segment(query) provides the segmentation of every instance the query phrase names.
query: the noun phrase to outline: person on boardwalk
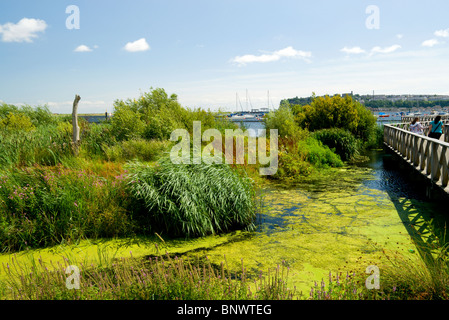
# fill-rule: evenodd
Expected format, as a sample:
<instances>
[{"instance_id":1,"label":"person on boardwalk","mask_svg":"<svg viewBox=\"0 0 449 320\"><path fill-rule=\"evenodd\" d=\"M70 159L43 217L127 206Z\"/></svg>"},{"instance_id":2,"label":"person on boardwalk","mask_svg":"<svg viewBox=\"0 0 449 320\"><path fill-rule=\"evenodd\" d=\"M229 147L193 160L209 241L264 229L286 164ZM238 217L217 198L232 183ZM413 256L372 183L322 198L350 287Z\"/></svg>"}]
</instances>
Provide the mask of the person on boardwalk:
<instances>
[{"instance_id":1,"label":"person on boardwalk","mask_svg":"<svg viewBox=\"0 0 449 320\"><path fill-rule=\"evenodd\" d=\"M429 127L428 136L431 138L439 139L441 137L443 128L443 124L441 120L441 116L436 116L436 117L433 122L430 123Z\"/></svg>"},{"instance_id":2,"label":"person on boardwalk","mask_svg":"<svg viewBox=\"0 0 449 320\"><path fill-rule=\"evenodd\" d=\"M409 128L410 131L417 134L422 135L423 135L424 131L424 127L422 125L419 121L419 118L414 118L414 119L411 124Z\"/></svg>"}]
</instances>

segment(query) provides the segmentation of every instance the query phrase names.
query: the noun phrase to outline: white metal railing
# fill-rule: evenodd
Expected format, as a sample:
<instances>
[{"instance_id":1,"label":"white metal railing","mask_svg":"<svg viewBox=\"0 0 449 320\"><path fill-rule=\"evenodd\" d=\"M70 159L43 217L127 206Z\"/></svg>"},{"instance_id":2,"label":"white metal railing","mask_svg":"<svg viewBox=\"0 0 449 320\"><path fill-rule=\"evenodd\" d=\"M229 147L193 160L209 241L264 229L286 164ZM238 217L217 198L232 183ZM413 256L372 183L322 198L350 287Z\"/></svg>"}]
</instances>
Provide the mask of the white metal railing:
<instances>
[{"instance_id":1,"label":"white metal railing","mask_svg":"<svg viewBox=\"0 0 449 320\"><path fill-rule=\"evenodd\" d=\"M402 116L401 121L404 122L411 122L417 117L418 117L421 122L430 122L434 120L436 116L434 115L421 115L419 116ZM449 120L449 116L443 115L441 116L441 120Z\"/></svg>"},{"instance_id":2,"label":"white metal railing","mask_svg":"<svg viewBox=\"0 0 449 320\"><path fill-rule=\"evenodd\" d=\"M449 143L449 119L442 120L443 124L444 124L443 131L443 136L442 140ZM389 125L397 127L405 130L409 130L411 123L407 122L403 122L399 123L390 123ZM431 121L420 121L424 128L424 135L427 135L429 126L431 122L433 122L433 120Z\"/></svg>"},{"instance_id":3,"label":"white metal railing","mask_svg":"<svg viewBox=\"0 0 449 320\"><path fill-rule=\"evenodd\" d=\"M399 127L400 124L392 125L384 125L384 143L394 151L403 157L407 161L417 170L429 178L433 182L441 187L447 192L449 192L448 182L449 180L449 143L431 138L426 136L413 133L405 129ZM446 138L449 134L448 126L444 128Z\"/></svg>"}]
</instances>

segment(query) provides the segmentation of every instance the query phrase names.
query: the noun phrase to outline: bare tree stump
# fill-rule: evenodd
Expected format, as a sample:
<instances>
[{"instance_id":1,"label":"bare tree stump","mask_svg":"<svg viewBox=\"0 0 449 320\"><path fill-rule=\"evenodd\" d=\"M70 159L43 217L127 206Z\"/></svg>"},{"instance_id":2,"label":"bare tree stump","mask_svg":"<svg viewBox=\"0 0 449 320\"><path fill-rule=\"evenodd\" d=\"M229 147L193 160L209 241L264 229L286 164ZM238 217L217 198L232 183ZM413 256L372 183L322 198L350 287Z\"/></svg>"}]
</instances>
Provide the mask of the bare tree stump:
<instances>
[{"instance_id":1,"label":"bare tree stump","mask_svg":"<svg viewBox=\"0 0 449 320\"><path fill-rule=\"evenodd\" d=\"M78 104L81 99L80 95L76 95L75 98L73 105L72 117L73 131L73 141L72 141L74 148L75 155L78 155L78 149L80 138L80 129L78 123Z\"/></svg>"}]
</instances>

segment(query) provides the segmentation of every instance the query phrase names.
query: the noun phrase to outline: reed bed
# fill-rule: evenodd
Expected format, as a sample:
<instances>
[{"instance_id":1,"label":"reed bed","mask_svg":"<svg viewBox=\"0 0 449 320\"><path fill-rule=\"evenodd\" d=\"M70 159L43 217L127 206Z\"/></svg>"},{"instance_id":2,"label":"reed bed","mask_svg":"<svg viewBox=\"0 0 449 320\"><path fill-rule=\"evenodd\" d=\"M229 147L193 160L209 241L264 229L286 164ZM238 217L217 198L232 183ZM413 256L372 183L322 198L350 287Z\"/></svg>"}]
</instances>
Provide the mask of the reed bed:
<instances>
[{"instance_id":1,"label":"reed bed","mask_svg":"<svg viewBox=\"0 0 449 320\"><path fill-rule=\"evenodd\" d=\"M31 263L25 264L13 259L11 264L3 265L6 276L6 280L3 285L3 299L14 300L224 300L291 300L297 297L295 290L287 287L288 273L283 266L279 266L265 276L260 274L251 278L243 266L241 272L230 272L225 265L227 260L219 266L214 266L207 260L201 264L198 259L196 263L166 254L165 256L140 259L132 257L115 259L110 264L78 264L79 272L79 288L74 287L75 280L72 281L72 273L66 273L67 268L75 262L65 258L63 263L49 264L39 260L31 259Z\"/></svg>"}]
</instances>

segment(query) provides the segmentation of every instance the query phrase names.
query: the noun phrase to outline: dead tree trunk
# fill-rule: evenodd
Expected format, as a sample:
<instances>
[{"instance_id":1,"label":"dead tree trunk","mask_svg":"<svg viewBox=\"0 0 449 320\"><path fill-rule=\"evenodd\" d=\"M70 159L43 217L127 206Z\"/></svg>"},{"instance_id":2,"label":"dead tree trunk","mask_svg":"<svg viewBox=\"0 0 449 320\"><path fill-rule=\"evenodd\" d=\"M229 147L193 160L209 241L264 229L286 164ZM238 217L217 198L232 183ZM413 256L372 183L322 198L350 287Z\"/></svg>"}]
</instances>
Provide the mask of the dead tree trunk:
<instances>
[{"instance_id":1,"label":"dead tree trunk","mask_svg":"<svg viewBox=\"0 0 449 320\"><path fill-rule=\"evenodd\" d=\"M73 131L73 143L75 154L76 155L78 155L78 147L80 139L80 129L78 125L78 104L81 99L80 95L76 95L75 98L73 105L72 117Z\"/></svg>"}]
</instances>

